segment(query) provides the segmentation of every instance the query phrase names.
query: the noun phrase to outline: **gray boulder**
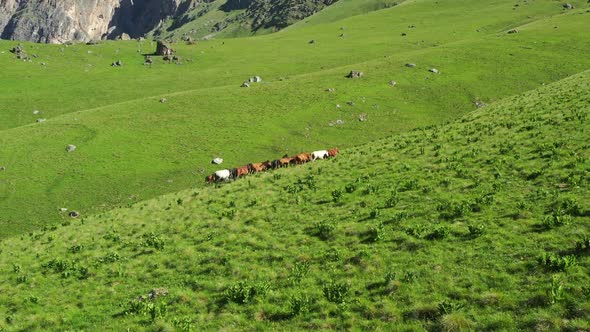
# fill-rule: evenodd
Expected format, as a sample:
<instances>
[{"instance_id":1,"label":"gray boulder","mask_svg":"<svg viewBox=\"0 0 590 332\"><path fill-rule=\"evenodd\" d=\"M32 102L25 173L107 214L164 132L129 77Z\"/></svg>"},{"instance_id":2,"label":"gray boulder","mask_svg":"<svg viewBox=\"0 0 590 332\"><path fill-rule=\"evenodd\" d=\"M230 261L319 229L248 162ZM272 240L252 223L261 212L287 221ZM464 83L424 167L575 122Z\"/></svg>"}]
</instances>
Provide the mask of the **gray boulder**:
<instances>
[{"instance_id":1,"label":"gray boulder","mask_svg":"<svg viewBox=\"0 0 590 332\"><path fill-rule=\"evenodd\" d=\"M345 77L355 79L360 78L364 76L364 73L360 71L354 71L354 70L352 71Z\"/></svg>"},{"instance_id":2,"label":"gray boulder","mask_svg":"<svg viewBox=\"0 0 590 332\"><path fill-rule=\"evenodd\" d=\"M219 165L219 164L223 163L223 159L221 158L215 158L210 162L213 164Z\"/></svg>"},{"instance_id":3,"label":"gray boulder","mask_svg":"<svg viewBox=\"0 0 590 332\"><path fill-rule=\"evenodd\" d=\"M439 73L439 70L435 68L431 68L430 70L429 68L429 72L437 74Z\"/></svg>"}]
</instances>

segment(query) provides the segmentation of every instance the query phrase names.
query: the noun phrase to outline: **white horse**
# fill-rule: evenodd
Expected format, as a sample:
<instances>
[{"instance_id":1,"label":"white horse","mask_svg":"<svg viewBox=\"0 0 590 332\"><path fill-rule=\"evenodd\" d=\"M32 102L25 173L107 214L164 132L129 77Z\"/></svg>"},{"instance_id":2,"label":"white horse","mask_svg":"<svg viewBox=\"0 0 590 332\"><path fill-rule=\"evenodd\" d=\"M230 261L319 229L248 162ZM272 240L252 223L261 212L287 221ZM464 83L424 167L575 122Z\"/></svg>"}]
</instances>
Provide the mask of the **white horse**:
<instances>
[{"instance_id":1,"label":"white horse","mask_svg":"<svg viewBox=\"0 0 590 332\"><path fill-rule=\"evenodd\" d=\"M320 151L316 151L312 152L312 160L328 158L329 154L327 150L318 150Z\"/></svg>"}]
</instances>

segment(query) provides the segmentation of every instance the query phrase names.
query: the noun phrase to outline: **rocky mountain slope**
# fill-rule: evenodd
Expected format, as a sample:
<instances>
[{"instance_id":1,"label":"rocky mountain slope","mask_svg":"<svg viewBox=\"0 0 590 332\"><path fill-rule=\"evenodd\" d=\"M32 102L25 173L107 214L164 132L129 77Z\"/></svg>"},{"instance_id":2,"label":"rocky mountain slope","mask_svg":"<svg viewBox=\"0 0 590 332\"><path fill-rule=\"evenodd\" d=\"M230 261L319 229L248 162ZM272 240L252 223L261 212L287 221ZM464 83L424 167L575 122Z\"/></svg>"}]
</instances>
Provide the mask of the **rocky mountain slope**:
<instances>
[{"instance_id":1,"label":"rocky mountain slope","mask_svg":"<svg viewBox=\"0 0 590 332\"><path fill-rule=\"evenodd\" d=\"M0 38L49 43L62 43L68 41L86 41L98 39L137 38L151 33L157 36L168 37L175 30L213 11L219 12L213 20L209 20L204 24L208 27L201 31L201 36L211 33L219 32L233 23L238 23L245 29L253 32L259 29L280 29L312 14L333 3L338 0L283 0L279 1L261 0L80 0L7 0L0 2Z\"/></svg>"}]
</instances>

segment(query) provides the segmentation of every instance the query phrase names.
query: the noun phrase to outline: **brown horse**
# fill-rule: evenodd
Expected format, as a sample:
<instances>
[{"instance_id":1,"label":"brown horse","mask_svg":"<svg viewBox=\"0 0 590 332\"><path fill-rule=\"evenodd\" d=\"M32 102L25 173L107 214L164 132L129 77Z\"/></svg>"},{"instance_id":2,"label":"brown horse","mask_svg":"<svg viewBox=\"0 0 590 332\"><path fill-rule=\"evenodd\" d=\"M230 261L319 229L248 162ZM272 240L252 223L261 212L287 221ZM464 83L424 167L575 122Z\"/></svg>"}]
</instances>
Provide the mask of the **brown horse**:
<instances>
[{"instance_id":1,"label":"brown horse","mask_svg":"<svg viewBox=\"0 0 590 332\"><path fill-rule=\"evenodd\" d=\"M334 147L336 148L329 149L328 152L328 156L330 157L334 157L339 154L339 150L338 147Z\"/></svg>"},{"instance_id":2,"label":"brown horse","mask_svg":"<svg viewBox=\"0 0 590 332\"><path fill-rule=\"evenodd\" d=\"M248 166L241 166L236 169L237 171L236 177L239 178L245 176L249 174L249 170Z\"/></svg>"},{"instance_id":3,"label":"brown horse","mask_svg":"<svg viewBox=\"0 0 590 332\"><path fill-rule=\"evenodd\" d=\"M280 159L279 160L279 167L288 167L293 160L293 158L289 157L284 157Z\"/></svg>"},{"instance_id":4,"label":"brown horse","mask_svg":"<svg viewBox=\"0 0 590 332\"><path fill-rule=\"evenodd\" d=\"M265 165L264 167L263 163L251 163L253 164L249 164L248 167L250 171L250 173L254 173L261 172L266 170Z\"/></svg>"},{"instance_id":5,"label":"brown horse","mask_svg":"<svg viewBox=\"0 0 590 332\"><path fill-rule=\"evenodd\" d=\"M311 161L311 154L307 153L301 153L299 154L298 154L293 158L296 165L304 164L305 163Z\"/></svg>"}]
</instances>

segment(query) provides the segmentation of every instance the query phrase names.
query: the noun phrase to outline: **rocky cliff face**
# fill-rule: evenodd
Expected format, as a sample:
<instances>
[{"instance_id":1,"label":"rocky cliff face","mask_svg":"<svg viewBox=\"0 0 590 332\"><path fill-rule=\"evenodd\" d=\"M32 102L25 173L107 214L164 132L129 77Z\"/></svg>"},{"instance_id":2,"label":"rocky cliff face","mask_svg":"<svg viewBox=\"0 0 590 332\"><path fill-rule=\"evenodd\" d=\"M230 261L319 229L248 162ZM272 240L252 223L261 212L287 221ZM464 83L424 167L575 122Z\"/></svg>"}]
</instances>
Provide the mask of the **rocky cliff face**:
<instances>
[{"instance_id":1,"label":"rocky cliff face","mask_svg":"<svg viewBox=\"0 0 590 332\"><path fill-rule=\"evenodd\" d=\"M48 43L62 43L68 41L86 41L102 39L114 39L124 35L134 38L139 37L162 27L169 18L174 23L167 29L177 28L191 18L191 13L196 12L204 13L210 3L222 3L220 9L227 11L247 9L244 20L250 23L253 30L275 26L280 29L295 21L310 15L337 0L224 0L0 0L0 38Z\"/></svg>"},{"instance_id":2,"label":"rocky cliff face","mask_svg":"<svg viewBox=\"0 0 590 332\"><path fill-rule=\"evenodd\" d=\"M118 37L124 33L134 37L140 36L152 30L163 20L170 16L175 15L182 0L0 0L0 38L49 43L61 43L67 41L85 41ZM183 1L185 10L199 2L195 0Z\"/></svg>"}]
</instances>

